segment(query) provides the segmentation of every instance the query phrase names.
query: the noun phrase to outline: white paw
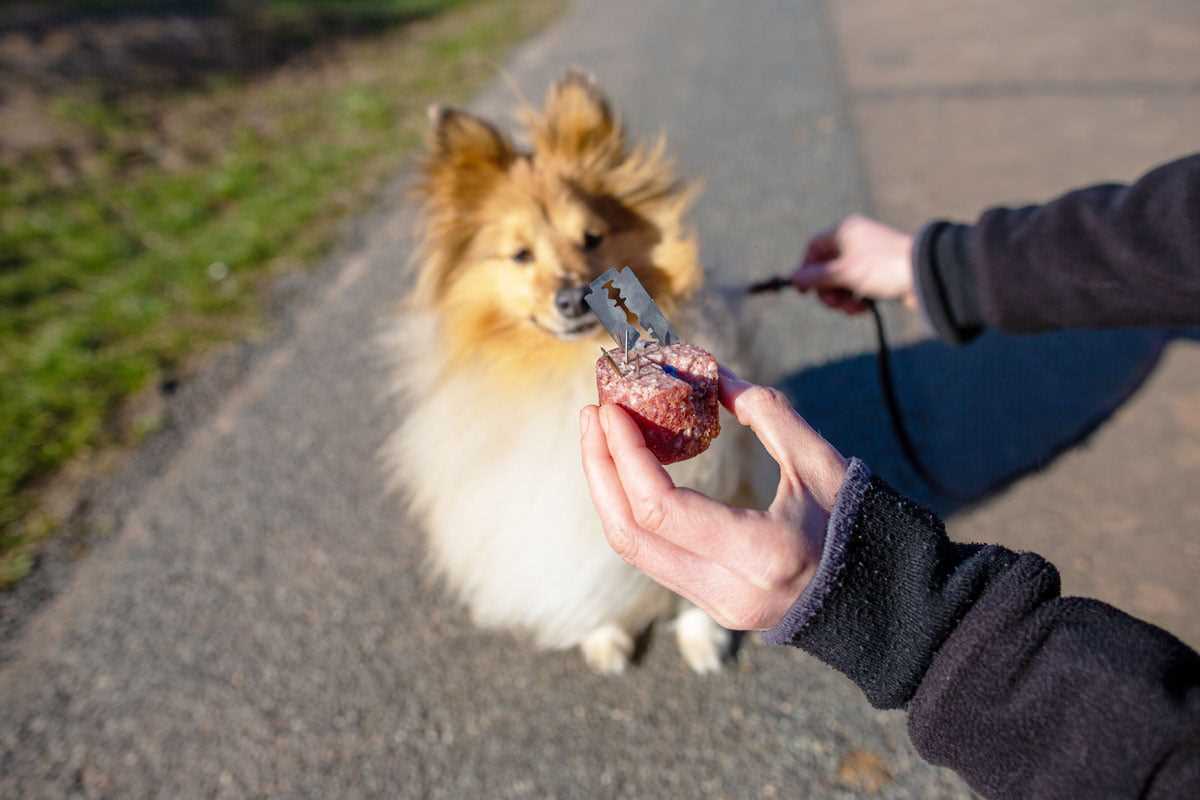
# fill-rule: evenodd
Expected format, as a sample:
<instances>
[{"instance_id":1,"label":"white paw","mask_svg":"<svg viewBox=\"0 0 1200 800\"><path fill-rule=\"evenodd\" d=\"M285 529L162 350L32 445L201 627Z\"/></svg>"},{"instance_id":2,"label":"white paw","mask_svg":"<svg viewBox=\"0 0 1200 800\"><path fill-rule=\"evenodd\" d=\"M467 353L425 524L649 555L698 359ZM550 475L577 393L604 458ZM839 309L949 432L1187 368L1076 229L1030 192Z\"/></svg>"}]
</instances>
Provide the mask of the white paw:
<instances>
[{"instance_id":1,"label":"white paw","mask_svg":"<svg viewBox=\"0 0 1200 800\"><path fill-rule=\"evenodd\" d=\"M630 634L614 624L609 623L601 626L590 633L580 645L585 661L593 671L603 674L618 674L624 672L634 648L634 642Z\"/></svg>"},{"instance_id":2,"label":"white paw","mask_svg":"<svg viewBox=\"0 0 1200 800\"><path fill-rule=\"evenodd\" d=\"M674 623L677 642L684 659L692 670L700 674L721 671L723 660L731 644L732 635L714 621L703 611L693 607L682 612Z\"/></svg>"}]
</instances>

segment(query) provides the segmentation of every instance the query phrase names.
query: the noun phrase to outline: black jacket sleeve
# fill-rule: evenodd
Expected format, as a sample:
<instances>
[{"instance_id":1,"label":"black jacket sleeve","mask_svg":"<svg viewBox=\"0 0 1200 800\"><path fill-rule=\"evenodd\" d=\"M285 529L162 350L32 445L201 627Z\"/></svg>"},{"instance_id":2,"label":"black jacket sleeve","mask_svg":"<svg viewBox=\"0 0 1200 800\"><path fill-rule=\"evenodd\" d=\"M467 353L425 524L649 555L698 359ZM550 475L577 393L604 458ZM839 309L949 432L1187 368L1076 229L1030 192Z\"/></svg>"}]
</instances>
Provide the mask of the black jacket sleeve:
<instances>
[{"instance_id":1,"label":"black jacket sleeve","mask_svg":"<svg viewBox=\"0 0 1200 800\"><path fill-rule=\"evenodd\" d=\"M1166 632L1094 600L1060 597L1057 570L1039 556L992 546L952 543L937 517L901 497L854 460L832 516L824 554L816 577L785 619L764 636L770 642L799 646L849 676L878 708L907 708L910 735L923 758L958 771L976 791L990 798L1200 797L1200 656Z\"/></svg>"},{"instance_id":2,"label":"black jacket sleeve","mask_svg":"<svg viewBox=\"0 0 1200 800\"><path fill-rule=\"evenodd\" d=\"M935 221L924 227L914 246L914 273L923 305L938 334L951 342L969 341L986 326L1017 333L1080 327L1179 326L1200 324L1200 154L1162 165L1130 185L1107 184L1076 190L1042 206L988 209L973 226Z\"/></svg>"}]
</instances>

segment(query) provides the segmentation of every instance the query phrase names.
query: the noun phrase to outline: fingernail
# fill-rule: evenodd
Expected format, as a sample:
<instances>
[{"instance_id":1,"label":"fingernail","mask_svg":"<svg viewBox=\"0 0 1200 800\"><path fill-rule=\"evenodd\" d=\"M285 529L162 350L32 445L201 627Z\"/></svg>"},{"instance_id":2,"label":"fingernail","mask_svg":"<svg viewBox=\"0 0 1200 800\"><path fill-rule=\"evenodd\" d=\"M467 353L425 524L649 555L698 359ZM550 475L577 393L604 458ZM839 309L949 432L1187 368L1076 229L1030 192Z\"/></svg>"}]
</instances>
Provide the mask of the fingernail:
<instances>
[{"instance_id":1,"label":"fingernail","mask_svg":"<svg viewBox=\"0 0 1200 800\"><path fill-rule=\"evenodd\" d=\"M601 428L607 436L608 430L608 413L607 408L601 407L598 413L601 426Z\"/></svg>"},{"instance_id":2,"label":"fingernail","mask_svg":"<svg viewBox=\"0 0 1200 800\"><path fill-rule=\"evenodd\" d=\"M581 411L580 418L581 436L586 436L590 428L591 420L590 407L586 407Z\"/></svg>"}]
</instances>

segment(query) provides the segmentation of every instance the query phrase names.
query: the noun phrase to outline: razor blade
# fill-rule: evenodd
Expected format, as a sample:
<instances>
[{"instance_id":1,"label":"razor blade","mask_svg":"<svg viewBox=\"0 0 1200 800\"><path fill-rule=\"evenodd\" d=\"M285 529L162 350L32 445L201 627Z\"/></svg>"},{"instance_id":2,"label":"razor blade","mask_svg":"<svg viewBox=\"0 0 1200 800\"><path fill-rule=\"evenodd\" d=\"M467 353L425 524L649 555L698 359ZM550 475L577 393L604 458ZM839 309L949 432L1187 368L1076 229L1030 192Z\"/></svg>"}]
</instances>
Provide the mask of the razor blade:
<instances>
[{"instance_id":1,"label":"razor blade","mask_svg":"<svg viewBox=\"0 0 1200 800\"><path fill-rule=\"evenodd\" d=\"M629 352L641 338L642 328L654 340L664 346L673 344L679 341L668 320L629 267L618 270L612 267L590 283L585 301L617 344L622 347L627 359Z\"/></svg>"}]
</instances>

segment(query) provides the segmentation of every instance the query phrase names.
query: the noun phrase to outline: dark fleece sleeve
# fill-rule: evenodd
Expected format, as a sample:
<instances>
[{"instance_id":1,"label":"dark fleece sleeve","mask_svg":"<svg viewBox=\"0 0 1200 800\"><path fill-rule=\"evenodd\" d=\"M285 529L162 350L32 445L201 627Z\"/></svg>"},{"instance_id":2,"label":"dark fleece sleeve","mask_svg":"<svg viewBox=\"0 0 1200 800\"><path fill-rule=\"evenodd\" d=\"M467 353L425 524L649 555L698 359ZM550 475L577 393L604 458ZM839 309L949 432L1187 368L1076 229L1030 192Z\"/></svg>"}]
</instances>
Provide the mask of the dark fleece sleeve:
<instances>
[{"instance_id":1,"label":"dark fleece sleeve","mask_svg":"<svg viewBox=\"0 0 1200 800\"><path fill-rule=\"evenodd\" d=\"M832 514L823 557L816 577L782 622L763 636L768 642L798 646L849 676L877 708L907 708L910 735L924 759L957 770L983 796L1034 798L1129 797L1164 798L1200 797L1200 656L1166 632L1094 600L1061 597L1055 567L1033 553L1016 553L998 546L952 543L937 517L898 495L855 460Z\"/></svg>"},{"instance_id":2,"label":"dark fleece sleeve","mask_svg":"<svg viewBox=\"0 0 1200 800\"><path fill-rule=\"evenodd\" d=\"M986 326L1017 333L1079 327L1186 326L1200 324L1200 155L1193 155L1156 168L1131 185L1105 184L1073 191L1045 205L1020 208L992 208L972 226L937 220L925 226L917 238L913 252L915 280L925 311L941 337L954 343L970 340Z\"/></svg>"}]
</instances>

